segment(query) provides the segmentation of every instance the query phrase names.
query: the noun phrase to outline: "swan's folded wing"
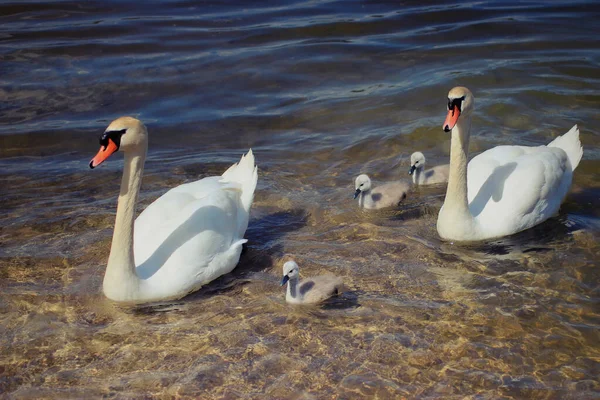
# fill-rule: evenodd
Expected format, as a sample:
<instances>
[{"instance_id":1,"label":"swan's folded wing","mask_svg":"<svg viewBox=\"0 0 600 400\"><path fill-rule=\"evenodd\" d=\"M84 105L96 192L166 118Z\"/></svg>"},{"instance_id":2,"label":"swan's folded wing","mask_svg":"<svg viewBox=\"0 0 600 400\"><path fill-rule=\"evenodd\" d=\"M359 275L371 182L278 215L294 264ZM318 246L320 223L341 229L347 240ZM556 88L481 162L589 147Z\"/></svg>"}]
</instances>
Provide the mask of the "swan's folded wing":
<instances>
[{"instance_id":1,"label":"swan's folded wing","mask_svg":"<svg viewBox=\"0 0 600 400\"><path fill-rule=\"evenodd\" d=\"M237 265L244 241L237 239L237 214L239 201L231 197L227 191L222 191L217 194L191 204L182 211L181 217L164 231L158 232L150 239L155 241L135 250L149 253L148 259L142 260L136 255L137 266L136 271L141 278L147 280L148 285L154 285L158 291L165 285L183 288L187 291L194 290L223 274L231 271Z\"/></svg>"},{"instance_id":2,"label":"swan's folded wing","mask_svg":"<svg viewBox=\"0 0 600 400\"><path fill-rule=\"evenodd\" d=\"M511 163L526 153L527 147L519 146L498 146L481 153L474 157L468 164L468 200L470 204L480 192L485 184L490 185L489 179L498 168Z\"/></svg>"},{"instance_id":3,"label":"swan's folded wing","mask_svg":"<svg viewBox=\"0 0 600 400\"><path fill-rule=\"evenodd\" d=\"M166 223L167 225L182 212L182 210L195 201L199 201L222 190L230 190L237 191L241 190L241 186L237 183L223 182L222 177L208 177L201 180L180 185L170 190L150 204L137 218L135 222L136 228L139 226L145 228L151 227L158 228ZM147 235L152 234L152 229L135 229L134 234L137 239L138 235Z\"/></svg>"},{"instance_id":4,"label":"swan's folded wing","mask_svg":"<svg viewBox=\"0 0 600 400\"><path fill-rule=\"evenodd\" d=\"M213 176L209 177L206 177L200 180L187 183L183 184L172 189L168 193L183 193L191 195L197 199L200 199L210 194L218 191L224 189L225 186L227 186L223 181L222 176Z\"/></svg>"},{"instance_id":5,"label":"swan's folded wing","mask_svg":"<svg viewBox=\"0 0 600 400\"><path fill-rule=\"evenodd\" d=\"M215 237L221 235L221 239L206 239L195 244L203 247L196 249L193 257L199 258L206 254L210 257L220 247L229 246L233 239L237 240L237 234L239 203L239 191L221 190L221 184L216 180L210 184L215 185L216 190L200 192L189 186L187 190L181 190L181 186L168 192L149 206L135 221L134 234L134 253L136 265L142 264L159 252L167 252L159 257L162 264L180 247L186 242L206 231L212 231Z\"/></svg>"},{"instance_id":6,"label":"swan's folded wing","mask_svg":"<svg viewBox=\"0 0 600 400\"><path fill-rule=\"evenodd\" d=\"M498 166L499 164L496 159L477 156L470 161L468 165L467 175L468 191L468 199L469 205L473 200L480 191L482 187L489 177Z\"/></svg>"},{"instance_id":7,"label":"swan's folded wing","mask_svg":"<svg viewBox=\"0 0 600 400\"><path fill-rule=\"evenodd\" d=\"M169 191L146 207L135 220L134 234L143 233L145 228L152 227L157 228L166 222L176 217L181 211L183 209L191 203L197 200L196 196L183 192L175 192ZM152 233L147 231L144 233Z\"/></svg>"},{"instance_id":8,"label":"swan's folded wing","mask_svg":"<svg viewBox=\"0 0 600 400\"><path fill-rule=\"evenodd\" d=\"M473 215L481 221L486 221L487 226L511 226L513 231L518 231L534 225L550 216L559 206L570 183L570 172L566 174L567 163L565 154L559 150L541 147L521 147L521 155L509 159L505 158L503 164L497 159L490 157L469 166L469 207ZM504 146L518 148L520 146Z\"/></svg>"},{"instance_id":9,"label":"swan's folded wing","mask_svg":"<svg viewBox=\"0 0 600 400\"><path fill-rule=\"evenodd\" d=\"M571 184L572 172L568 163L566 154L558 149L551 149L544 146L537 148L531 150L539 149L522 157L519 166L514 175L507 180L506 191L511 194L513 206L518 219L515 223L520 224L522 229L532 226L552 216L558 209Z\"/></svg>"}]
</instances>

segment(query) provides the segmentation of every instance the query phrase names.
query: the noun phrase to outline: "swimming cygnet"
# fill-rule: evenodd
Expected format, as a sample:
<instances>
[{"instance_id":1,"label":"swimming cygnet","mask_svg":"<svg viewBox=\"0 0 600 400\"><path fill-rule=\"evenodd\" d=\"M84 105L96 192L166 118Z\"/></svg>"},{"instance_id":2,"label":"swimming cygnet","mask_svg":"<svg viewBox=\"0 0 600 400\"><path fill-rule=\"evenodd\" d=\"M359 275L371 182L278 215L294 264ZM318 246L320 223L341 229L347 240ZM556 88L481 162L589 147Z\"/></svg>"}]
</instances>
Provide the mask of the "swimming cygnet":
<instances>
[{"instance_id":1,"label":"swimming cygnet","mask_svg":"<svg viewBox=\"0 0 600 400\"><path fill-rule=\"evenodd\" d=\"M417 185L424 185L440 183L444 183L448 181L449 169L449 164L436 166L425 171L424 169L425 163L425 156L420 152L414 152L411 156L411 166L408 173L412 175L413 183Z\"/></svg>"},{"instance_id":2,"label":"swimming cygnet","mask_svg":"<svg viewBox=\"0 0 600 400\"><path fill-rule=\"evenodd\" d=\"M296 262L292 261L288 261L283 266L283 277L281 283L281 287L287 283L286 302L293 304L313 304L321 302L329 298L342 292L343 287L343 283L341 278L331 275L326 275L308 278L299 282L299 268Z\"/></svg>"},{"instance_id":3,"label":"swimming cygnet","mask_svg":"<svg viewBox=\"0 0 600 400\"><path fill-rule=\"evenodd\" d=\"M372 189L371 186L371 179L365 174L360 174L355 181L355 189L354 198L358 198L359 206L368 209L379 209L387 207L397 206L401 201L405 199L410 188L410 184L408 182L400 181L387 183Z\"/></svg>"}]
</instances>

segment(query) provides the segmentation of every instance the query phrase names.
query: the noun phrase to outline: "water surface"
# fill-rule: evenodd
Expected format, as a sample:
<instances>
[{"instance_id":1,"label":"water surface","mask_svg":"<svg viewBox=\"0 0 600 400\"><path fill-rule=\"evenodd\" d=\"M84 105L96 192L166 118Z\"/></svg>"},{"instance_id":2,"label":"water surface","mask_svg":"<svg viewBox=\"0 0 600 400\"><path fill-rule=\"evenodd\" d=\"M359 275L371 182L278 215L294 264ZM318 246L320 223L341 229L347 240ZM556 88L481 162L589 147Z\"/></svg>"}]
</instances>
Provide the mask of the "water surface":
<instances>
[{"instance_id":1,"label":"water surface","mask_svg":"<svg viewBox=\"0 0 600 400\"><path fill-rule=\"evenodd\" d=\"M600 243L600 22L600 5L591 1L531 1L449 2L435 1L314 1L196 2L182 1L133 2L18 1L0 3L0 393L9 398L310 398L600 399ZM87 164L98 148L97 137L112 119L122 115L135 115L149 126L150 145L139 211L172 186L222 172L251 146L259 166L259 181L247 236L249 243L237 269L179 302L136 308L118 306L106 300L100 290L111 238L123 157L116 156L92 172ZM376 182L407 178L409 154L421 149L431 164L446 163L450 137L442 131L447 91L458 84L470 87L476 98L471 155L500 144L543 145L578 123L585 151L560 215L533 229L508 238L468 246L439 241L434 225L444 194L443 186L418 190L397 210L362 213L352 199L354 176L368 172ZM293 256L305 277L327 271L342 276L349 289L343 296L319 308L288 307L279 284L282 263Z\"/></svg>"}]
</instances>

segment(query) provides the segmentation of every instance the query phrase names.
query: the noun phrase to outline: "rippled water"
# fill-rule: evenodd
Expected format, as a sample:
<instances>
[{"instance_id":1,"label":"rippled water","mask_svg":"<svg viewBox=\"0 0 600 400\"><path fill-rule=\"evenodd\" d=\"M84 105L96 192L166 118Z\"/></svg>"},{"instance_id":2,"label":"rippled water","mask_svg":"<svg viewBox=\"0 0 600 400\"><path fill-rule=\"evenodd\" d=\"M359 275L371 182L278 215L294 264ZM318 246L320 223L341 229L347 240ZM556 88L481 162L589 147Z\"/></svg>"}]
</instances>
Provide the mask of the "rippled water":
<instances>
[{"instance_id":1,"label":"rippled water","mask_svg":"<svg viewBox=\"0 0 600 400\"><path fill-rule=\"evenodd\" d=\"M600 202L600 5L591 1L524 1L458 2L415 1L127 2L20 1L0 3L0 391L6 398L295 398L600 399ZM247 234L248 246L237 269L179 302L136 308L120 307L104 299L100 289L110 243L122 161L118 155L93 172L86 165L97 150L97 137L112 119L131 114L146 122L151 136L140 210L172 186L221 172L251 146L255 152L261 174ZM362 213L352 199L354 175L367 171L377 182L407 177L408 157L413 150L423 150L432 164L448 162L449 136L441 131L447 91L458 84L470 87L476 98L471 154L499 144L542 145L579 123L585 153L560 214L538 227L509 238L467 246L439 241L434 224L445 190L443 186L417 190L396 210ZM322 307L290 307L278 285L283 260L296 258L305 276L327 271L343 276L349 291Z\"/></svg>"}]
</instances>

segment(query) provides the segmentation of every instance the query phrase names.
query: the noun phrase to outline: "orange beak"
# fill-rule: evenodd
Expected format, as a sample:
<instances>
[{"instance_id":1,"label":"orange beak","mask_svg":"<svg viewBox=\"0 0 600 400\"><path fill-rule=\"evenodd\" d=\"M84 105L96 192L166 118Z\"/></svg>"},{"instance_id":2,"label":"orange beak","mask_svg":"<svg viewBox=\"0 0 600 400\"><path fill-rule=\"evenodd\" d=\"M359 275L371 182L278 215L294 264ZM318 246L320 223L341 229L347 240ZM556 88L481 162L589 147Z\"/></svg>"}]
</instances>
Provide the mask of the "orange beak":
<instances>
[{"instance_id":1,"label":"orange beak","mask_svg":"<svg viewBox=\"0 0 600 400\"><path fill-rule=\"evenodd\" d=\"M91 169L95 168L107 159L111 155L118 150L117 145L109 137L107 146L101 146L99 151L94 158L90 161L89 165Z\"/></svg>"},{"instance_id":2,"label":"orange beak","mask_svg":"<svg viewBox=\"0 0 600 400\"><path fill-rule=\"evenodd\" d=\"M447 116L443 125L443 129L446 133L447 132L451 131L456 124L458 119L460 115L460 111L457 105L456 105L450 110L448 110L448 112Z\"/></svg>"}]
</instances>

